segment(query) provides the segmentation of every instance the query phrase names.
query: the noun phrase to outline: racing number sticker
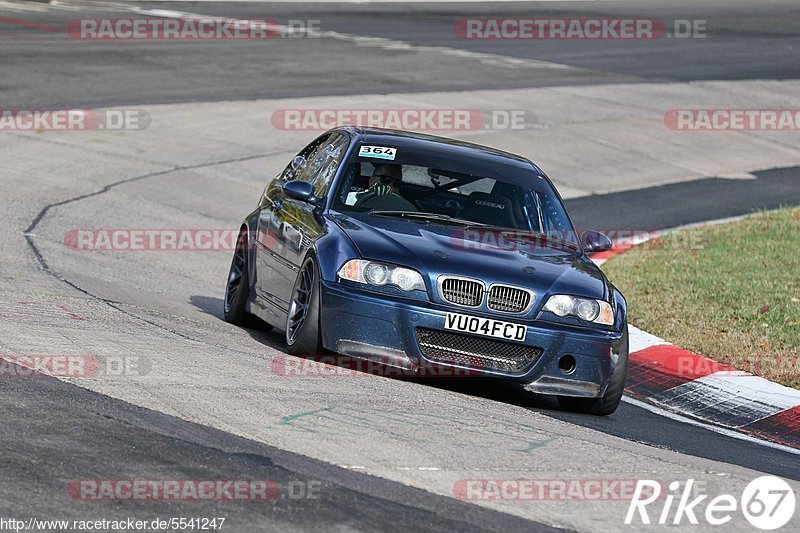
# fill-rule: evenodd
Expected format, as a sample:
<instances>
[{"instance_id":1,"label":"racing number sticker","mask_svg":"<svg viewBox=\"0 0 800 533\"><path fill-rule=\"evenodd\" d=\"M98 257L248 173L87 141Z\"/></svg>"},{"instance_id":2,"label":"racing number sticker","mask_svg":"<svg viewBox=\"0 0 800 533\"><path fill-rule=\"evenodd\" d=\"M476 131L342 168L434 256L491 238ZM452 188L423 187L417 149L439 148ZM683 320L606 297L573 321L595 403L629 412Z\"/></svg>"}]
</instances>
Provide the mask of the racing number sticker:
<instances>
[{"instance_id":1,"label":"racing number sticker","mask_svg":"<svg viewBox=\"0 0 800 533\"><path fill-rule=\"evenodd\" d=\"M390 160L395 160L396 148L376 146L371 146L361 145L359 152L359 156L369 157Z\"/></svg>"}]
</instances>

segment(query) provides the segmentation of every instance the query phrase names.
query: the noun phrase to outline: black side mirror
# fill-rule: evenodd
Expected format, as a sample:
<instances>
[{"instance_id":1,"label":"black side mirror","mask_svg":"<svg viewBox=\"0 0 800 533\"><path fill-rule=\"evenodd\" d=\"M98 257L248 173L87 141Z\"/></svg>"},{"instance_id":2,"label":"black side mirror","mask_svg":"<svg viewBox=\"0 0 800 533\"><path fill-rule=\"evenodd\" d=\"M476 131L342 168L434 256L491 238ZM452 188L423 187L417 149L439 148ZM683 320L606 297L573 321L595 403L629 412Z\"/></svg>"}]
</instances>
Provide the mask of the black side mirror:
<instances>
[{"instance_id":1,"label":"black side mirror","mask_svg":"<svg viewBox=\"0 0 800 533\"><path fill-rule=\"evenodd\" d=\"M285 183L282 188L285 194L290 198L303 202L313 204L315 205L316 199L314 196L314 188L312 184L308 182L300 180L293 180Z\"/></svg>"},{"instance_id":2,"label":"black side mirror","mask_svg":"<svg viewBox=\"0 0 800 533\"><path fill-rule=\"evenodd\" d=\"M609 250L614 246L610 238L604 234L593 230L587 230L582 234L581 241L581 245L585 253L596 253Z\"/></svg>"}]
</instances>

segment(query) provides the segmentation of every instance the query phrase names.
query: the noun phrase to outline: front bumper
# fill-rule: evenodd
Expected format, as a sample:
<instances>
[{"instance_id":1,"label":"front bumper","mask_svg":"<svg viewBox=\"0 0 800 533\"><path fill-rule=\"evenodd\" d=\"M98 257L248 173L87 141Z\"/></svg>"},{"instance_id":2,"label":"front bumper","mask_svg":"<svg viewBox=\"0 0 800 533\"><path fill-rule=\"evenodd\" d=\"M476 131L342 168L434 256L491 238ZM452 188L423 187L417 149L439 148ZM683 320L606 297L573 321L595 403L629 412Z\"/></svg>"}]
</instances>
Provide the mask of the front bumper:
<instances>
[{"instance_id":1,"label":"front bumper","mask_svg":"<svg viewBox=\"0 0 800 533\"><path fill-rule=\"evenodd\" d=\"M332 282L322 281L321 286L321 317L322 342L326 348L345 355L368 359L377 359L402 368L430 367L468 370L468 375L481 375L509 379L525 384L525 388L534 392L567 396L598 397L603 395L617 363L622 333L564 326L540 321L519 320L506 316L497 316L493 318L525 325L527 330L524 346L542 350L533 363L518 371L498 371L467 364L444 363L432 360L430 350L426 348L429 358L420 345L417 329L454 333L444 329L446 312L472 313L444 307L434 303L394 297ZM563 365L565 356L572 356L574 365ZM480 313L473 313L477 316L490 316Z\"/></svg>"}]
</instances>

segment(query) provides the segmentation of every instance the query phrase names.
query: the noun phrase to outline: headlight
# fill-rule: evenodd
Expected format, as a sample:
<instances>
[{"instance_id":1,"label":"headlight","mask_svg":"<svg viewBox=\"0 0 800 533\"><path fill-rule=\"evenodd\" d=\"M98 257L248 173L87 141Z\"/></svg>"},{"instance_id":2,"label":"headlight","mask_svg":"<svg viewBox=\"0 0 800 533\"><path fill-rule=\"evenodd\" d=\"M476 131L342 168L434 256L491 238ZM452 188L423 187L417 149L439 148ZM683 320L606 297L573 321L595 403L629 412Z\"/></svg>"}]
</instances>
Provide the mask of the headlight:
<instances>
[{"instance_id":1,"label":"headlight","mask_svg":"<svg viewBox=\"0 0 800 533\"><path fill-rule=\"evenodd\" d=\"M340 278L359 283L375 286L383 286L390 285L395 286L404 291L426 290L425 284L421 275L415 270L403 267L372 261L360 259L353 259L344 264L337 273Z\"/></svg>"},{"instance_id":2,"label":"headlight","mask_svg":"<svg viewBox=\"0 0 800 533\"><path fill-rule=\"evenodd\" d=\"M586 321L606 325L613 325L614 321L613 311L609 303L605 301L575 297L567 295L553 295L548 300L543 309L560 317L568 316L574 316Z\"/></svg>"}]
</instances>

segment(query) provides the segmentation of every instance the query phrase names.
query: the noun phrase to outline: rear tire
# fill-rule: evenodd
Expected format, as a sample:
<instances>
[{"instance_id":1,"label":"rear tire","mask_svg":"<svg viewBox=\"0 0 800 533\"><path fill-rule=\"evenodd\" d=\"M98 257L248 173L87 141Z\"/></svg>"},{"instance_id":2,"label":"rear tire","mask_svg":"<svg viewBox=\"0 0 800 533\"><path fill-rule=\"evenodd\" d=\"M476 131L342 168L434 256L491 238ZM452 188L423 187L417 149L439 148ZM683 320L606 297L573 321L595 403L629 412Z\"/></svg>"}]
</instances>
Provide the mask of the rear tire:
<instances>
[{"instance_id":1,"label":"rear tire","mask_svg":"<svg viewBox=\"0 0 800 533\"><path fill-rule=\"evenodd\" d=\"M292 292L289 311L287 315L286 336L287 351L293 355L313 356L322 353L319 310L320 304L319 292L320 278L315 257L311 254L304 261L298 273Z\"/></svg>"},{"instance_id":2,"label":"rear tire","mask_svg":"<svg viewBox=\"0 0 800 533\"><path fill-rule=\"evenodd\" d=\"M624 391L625 381L627 374L629 345L628 338L628 329L626 324L620 346L619 361L604 395L598 398L585 398L561 396L558 397L559 406L563 409L569 411L602 416L610 415L616 410L621 400Z\"/></svg>"},{"instance_id":3,"label":"rear tire","mask_svg":"<svg viewBox=\"0 0 800 533\"><path fill-rule=\"evenodd\" d=\"M224 300L224 317L225 321L239 326L268 331L272 329L270 325L262 321L253 315L247 312L247 304L250 292L247 252L248 246L247 232L243 229L238 236L236 246L229 271Z\"/></svg>"}]
</instances>

